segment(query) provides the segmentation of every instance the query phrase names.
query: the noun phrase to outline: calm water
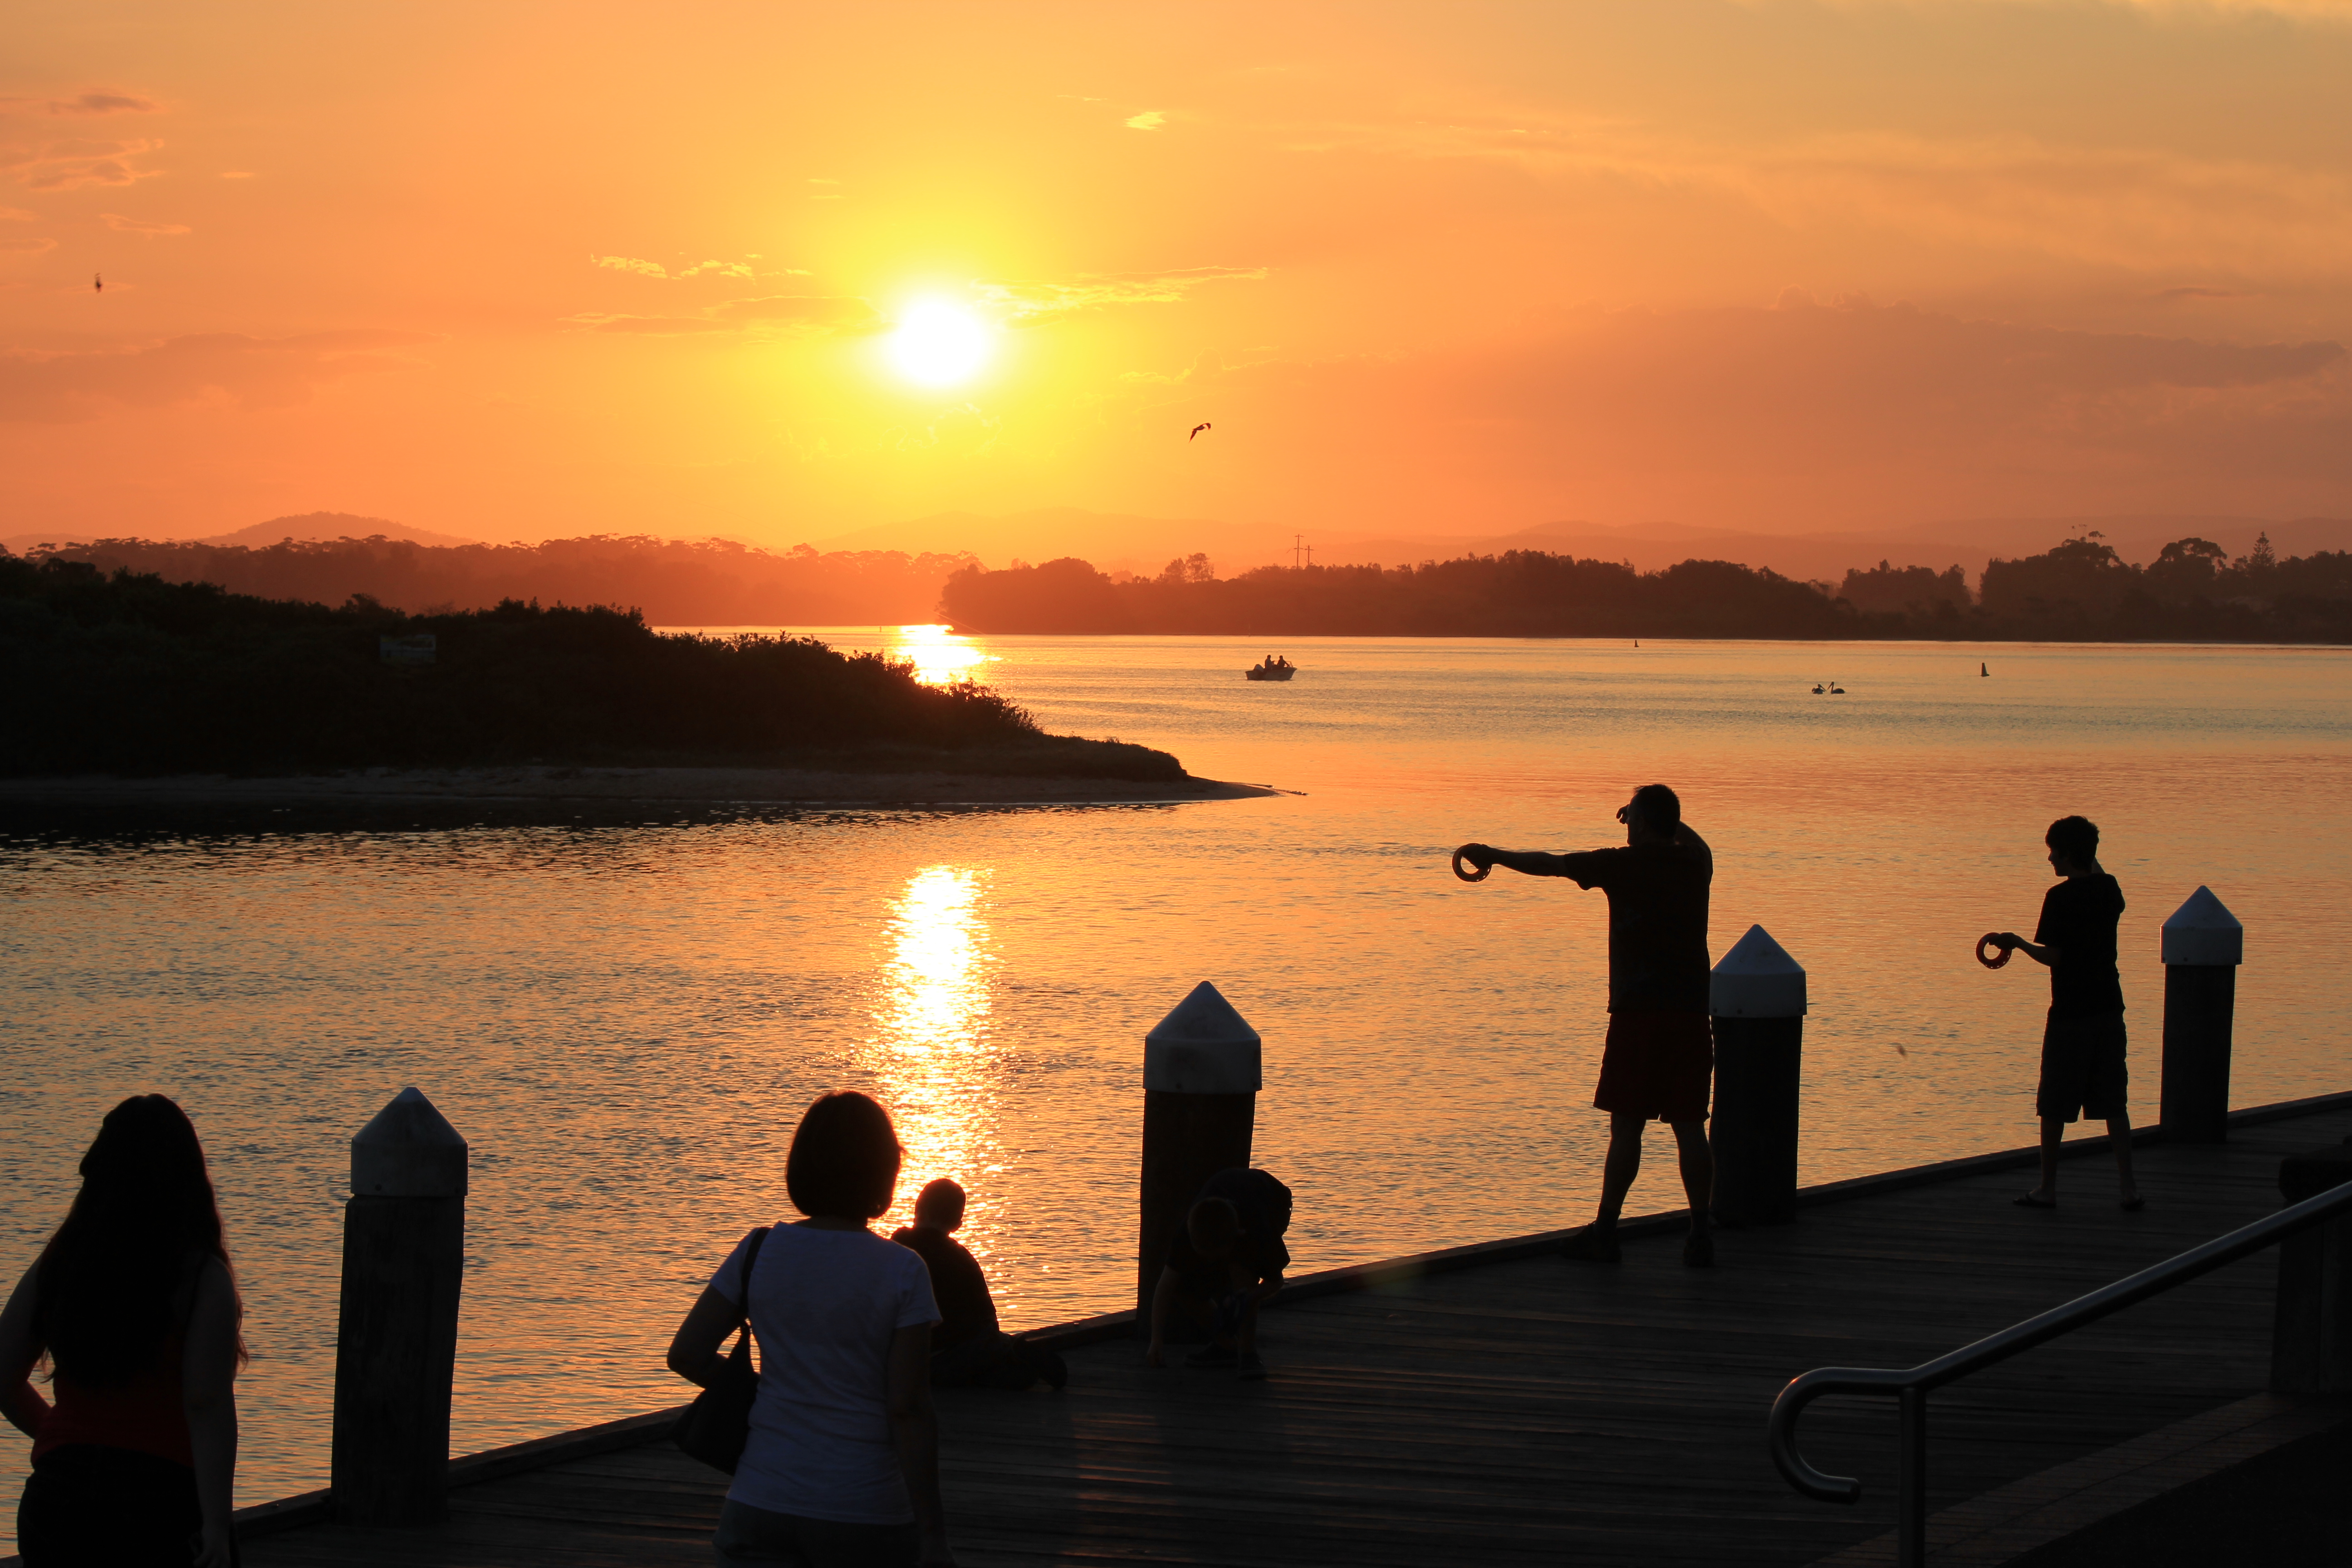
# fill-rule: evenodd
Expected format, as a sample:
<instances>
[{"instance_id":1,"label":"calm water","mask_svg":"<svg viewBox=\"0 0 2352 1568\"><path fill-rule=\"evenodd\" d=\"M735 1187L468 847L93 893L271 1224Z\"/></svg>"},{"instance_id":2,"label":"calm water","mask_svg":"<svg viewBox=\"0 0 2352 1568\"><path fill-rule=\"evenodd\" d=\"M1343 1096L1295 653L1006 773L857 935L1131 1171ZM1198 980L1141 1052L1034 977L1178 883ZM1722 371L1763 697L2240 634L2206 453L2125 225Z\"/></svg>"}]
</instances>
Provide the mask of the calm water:
<instances>
[{"instance_id":1,"label":"calm water","mask_svg":"<svg viewBox=\"0 0 2352 1568\"><path fill-rule=\"evenodd\" d=\"M719 826L1 841L0 1273L13 1280L70 1197L73 1163L107 1104L145 1089L179 1096L209 1141L250 1306L244 1500L323 1484L340 1216L350 1134L404 1083L424 1087L474 1145L456 1439L461 1452L678 1400L660 1357L674 1322L733 1237L782 1212L781 1150L800 1106L824 1088L866 1087L895 1109L911 1153L903 1194L944 1173L973 1192L970 1234L1015 1326L1121 1306L1131 1285L1140 1035L1198 979L1212 978L1266 1037L1258 1152L1299 1194L1294 1247L1304 1269L1578 1221L1588 1213L1604 1127L1589 1102L1602 1023L1604 902L1567 884L1503 874L1469 887L1445 870L1457 841L1571 849L1616 841L1612 812L1635 783L1668 780L1716 848L1715 950L1760 921L1811 969L1804 1174L1812 1181L2028 1142L2042 972L1980 970L1969 954L1979 931L2030 927L2047 881L2040 830L2069 810L2095 816L2131 905L2122 936L2141 1116L2153 1115L2158 923L2202 881L2248 924L2235 1099L2244 1104L2347 1087L2336 993L2352 892L2340 825L2352 800L2352 668L2340 650L1374 641L1289 642L1296 682L1250 686L1238 672L1265 648L1222 639L950 638L830 633L843 646L909 646L932 670L970 668L1061 729L1163 745L1198 773L1298 791L1272 799L1156 807L830 815ZM1657 1166L1635 1191L1635 1210L1678 1204ZM11 1496L25 1447L9 1444L0 1475Z\"/></svg>"}]
</instances>

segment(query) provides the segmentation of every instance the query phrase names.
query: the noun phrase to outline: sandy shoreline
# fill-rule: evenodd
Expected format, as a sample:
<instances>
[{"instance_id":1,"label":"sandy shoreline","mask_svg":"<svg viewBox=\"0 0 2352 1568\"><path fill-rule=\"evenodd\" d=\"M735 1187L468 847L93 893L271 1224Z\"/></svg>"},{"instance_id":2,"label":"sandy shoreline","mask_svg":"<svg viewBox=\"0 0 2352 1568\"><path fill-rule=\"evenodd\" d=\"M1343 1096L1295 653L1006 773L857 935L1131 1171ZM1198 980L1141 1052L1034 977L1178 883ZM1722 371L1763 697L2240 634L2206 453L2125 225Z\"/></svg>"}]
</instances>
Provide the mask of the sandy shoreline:
<instances>
[{"instance_id":1,"label":"sandy shoreline","mask_svg":"<svg viewBox=\"0 0 2352 1568\"><path fill-rule=\"evenodd\" d=\"M1271 787L1193 778L1155 782L935 773L886 773L743 767L518 767L371 771L335 774L243 778L215 774L130 778L99 775L0 780L0 808L314 807L448 805L710 806L871 806L921 807L963 805L1144 804L1238 799L1282 794Z\"/></svg>"}]
</instances>

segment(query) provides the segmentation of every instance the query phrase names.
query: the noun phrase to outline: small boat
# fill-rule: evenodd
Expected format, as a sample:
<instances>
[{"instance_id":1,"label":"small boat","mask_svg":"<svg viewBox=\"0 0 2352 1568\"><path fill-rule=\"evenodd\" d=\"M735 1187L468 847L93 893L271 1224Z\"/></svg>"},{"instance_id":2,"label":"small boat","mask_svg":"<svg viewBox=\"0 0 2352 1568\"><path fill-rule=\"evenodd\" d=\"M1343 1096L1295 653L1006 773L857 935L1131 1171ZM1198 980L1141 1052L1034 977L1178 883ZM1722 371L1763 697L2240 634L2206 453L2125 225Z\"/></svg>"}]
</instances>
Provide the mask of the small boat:
<instances>
[{"instance_id":1,"label":"small boat","mask_svg":"<svg viewBox=\"0 0 2352 1568\"><path fill-rule=\"evenodd\" d=\"M1989 667L1984 663L1980 661L1980 677L1989 678Z\"/></svg>"},{"instance_id":2,"label":"small boat","mask_svg":"<svg viewBox=\"0 0 2352 1568\"><path fill-rule=\"evenodd\" d=\"M1247 668L1244 672L1245 679L1252 681L1288 681L1295 676L1297 668L1285 658L1269 655L1258 665Z\"/></svg>"}]
</instances>

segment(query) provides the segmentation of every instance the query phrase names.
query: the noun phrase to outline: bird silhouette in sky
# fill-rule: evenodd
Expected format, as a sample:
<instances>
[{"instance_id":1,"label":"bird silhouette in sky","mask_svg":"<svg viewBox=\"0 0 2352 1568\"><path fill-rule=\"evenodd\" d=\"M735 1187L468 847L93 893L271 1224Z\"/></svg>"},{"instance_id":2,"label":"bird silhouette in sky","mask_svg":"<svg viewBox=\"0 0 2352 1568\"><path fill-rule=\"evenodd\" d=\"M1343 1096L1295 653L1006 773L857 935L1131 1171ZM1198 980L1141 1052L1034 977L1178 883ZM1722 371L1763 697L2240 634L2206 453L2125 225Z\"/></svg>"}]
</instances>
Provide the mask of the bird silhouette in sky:
<instances>
[{"instance_id":1,"label":"bird silhouette in sky","mask_svg":"<svg viewBox=\"0 0 2352 1568\"><path fill-rule=\"evenodd\" d=\"M1199 434L1212 428L1211 423L1203 422L1193 426L1188 437L1188 441L1197 437Z\"/></svg>"},{"instance_id":2,"label":"bird silhouette in sky","mask_svg":"<svg viewBox=\"0 0 2352 1568\"><path fill-rule=\"evenodd\" d=\"M102 274L94 274L93 287L95 292L102 293L103 288Z\"/></svg>"}]
</instances>

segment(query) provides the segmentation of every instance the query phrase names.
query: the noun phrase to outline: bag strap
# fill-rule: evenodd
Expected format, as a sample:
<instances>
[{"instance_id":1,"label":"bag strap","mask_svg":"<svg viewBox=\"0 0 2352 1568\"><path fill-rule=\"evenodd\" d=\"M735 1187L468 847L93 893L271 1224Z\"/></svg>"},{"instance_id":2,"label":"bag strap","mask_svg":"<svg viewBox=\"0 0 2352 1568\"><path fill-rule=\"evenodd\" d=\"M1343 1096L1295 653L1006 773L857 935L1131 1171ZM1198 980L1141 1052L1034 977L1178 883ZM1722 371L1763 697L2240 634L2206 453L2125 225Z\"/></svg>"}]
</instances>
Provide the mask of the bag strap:
<instances>
[{"instance_id":1,"label":"bag strap","mask_svg":"<svg viewBox=\"0 0 2352 1568\"><path fill-rule=\"evenodd\" d=\"M750 1316L751 1280L761 1248L768 1236L771 1226L762 1226L752 1229L748 1235L749 1248L740 1278L743 1293L742 1303L741 1336L738 1347L748 1342L751 1337Z\"/></svg>"}]
</instances>

